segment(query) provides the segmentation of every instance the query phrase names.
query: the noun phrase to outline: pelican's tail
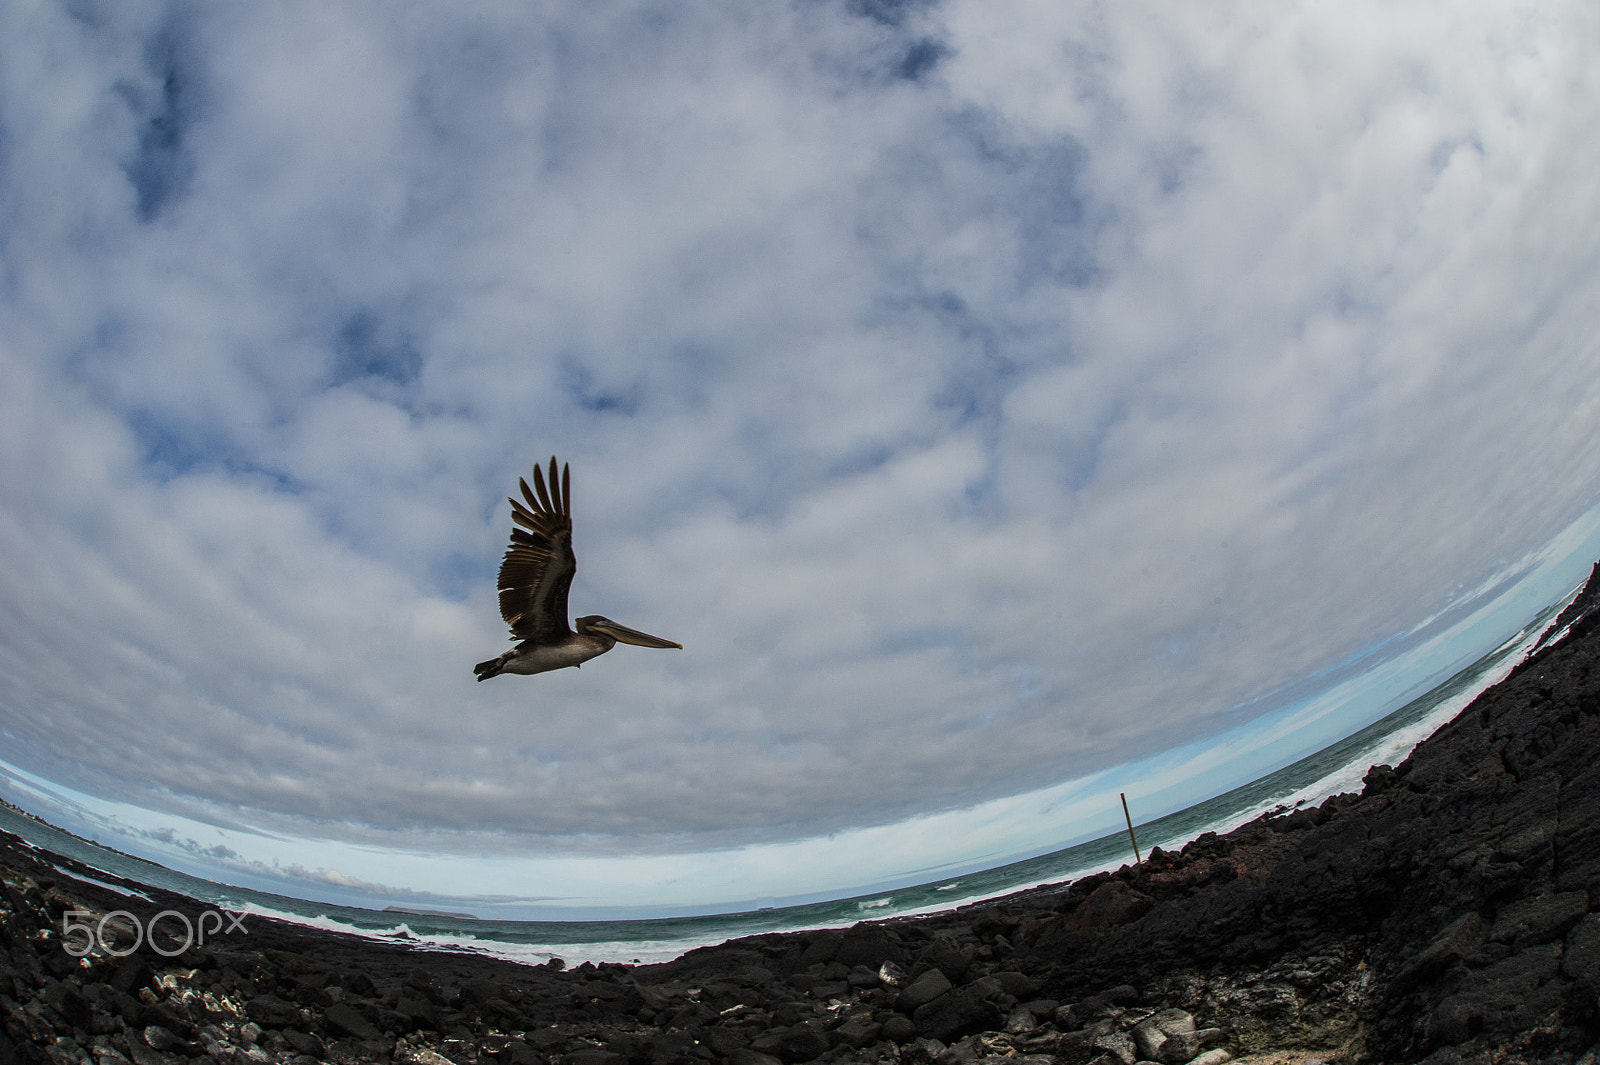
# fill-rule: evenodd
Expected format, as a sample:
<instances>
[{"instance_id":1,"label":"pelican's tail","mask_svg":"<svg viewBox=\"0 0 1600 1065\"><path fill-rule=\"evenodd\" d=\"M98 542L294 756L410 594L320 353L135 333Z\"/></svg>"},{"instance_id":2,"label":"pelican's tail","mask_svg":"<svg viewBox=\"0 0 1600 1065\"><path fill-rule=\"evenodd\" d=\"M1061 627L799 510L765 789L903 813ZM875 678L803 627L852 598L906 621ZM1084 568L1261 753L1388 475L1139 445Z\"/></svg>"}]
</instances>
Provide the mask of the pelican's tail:
<instances>
[{"instance_id":1,"label":"pelican's tail","mask_svg":"<svg viewBox=\"0 0 1600 1065\"><path fill-rule=\"evenodd\" d=\"M479 682L498 675L502 673L509 654L503 654L493 659L474 665L474 672Z\"/></svg>"}]
</instances>

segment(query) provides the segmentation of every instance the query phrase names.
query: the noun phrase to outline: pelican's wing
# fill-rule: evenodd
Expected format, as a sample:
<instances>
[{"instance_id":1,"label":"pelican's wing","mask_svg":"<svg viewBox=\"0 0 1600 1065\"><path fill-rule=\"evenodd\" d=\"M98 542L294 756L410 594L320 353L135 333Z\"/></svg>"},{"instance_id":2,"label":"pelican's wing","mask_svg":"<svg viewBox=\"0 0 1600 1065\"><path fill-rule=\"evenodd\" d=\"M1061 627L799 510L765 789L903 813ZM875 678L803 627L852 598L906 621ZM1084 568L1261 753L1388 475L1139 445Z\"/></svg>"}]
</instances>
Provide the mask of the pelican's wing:
<instances>
[{"instance_id":1,"label":"pelican's wing","mask_svg":"<svg viewBox=\"0 0 1600 1065\"><path fill-rule=\"evenodd\" d=\"M510 497L515 525L498 575L500 611L515 639L532 640L538 644L550 643L571 634L568 622L568 593L575 570L575 559L571 545L569 470L563 465L558 484L556 459L552 456L548 491L538 466L533 469L535 490L530 490L526 480L518 479L526 504Z\"/></svg>"}]
</instances>

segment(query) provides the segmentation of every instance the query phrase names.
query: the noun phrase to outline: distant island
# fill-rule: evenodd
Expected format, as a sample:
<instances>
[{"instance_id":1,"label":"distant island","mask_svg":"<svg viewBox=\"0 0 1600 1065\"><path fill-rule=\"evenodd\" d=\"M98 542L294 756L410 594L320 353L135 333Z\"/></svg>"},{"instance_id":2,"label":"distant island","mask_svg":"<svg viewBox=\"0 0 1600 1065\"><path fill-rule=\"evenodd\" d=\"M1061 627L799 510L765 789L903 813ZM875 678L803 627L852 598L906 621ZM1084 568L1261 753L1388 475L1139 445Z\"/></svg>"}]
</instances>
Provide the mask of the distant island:
<instances>
[{"instance_id":1,"label":"distant island","mask_svg":"<svg viewBox=\"0 0 1600 1065\"><path fill-rule=\"evenodd\" d=\"M416 916L455 918L474 920L479 919L474 915L469 913L438 910L409 908L393 905L385 906L382 912Z\"/></svg>"}]
</instances>

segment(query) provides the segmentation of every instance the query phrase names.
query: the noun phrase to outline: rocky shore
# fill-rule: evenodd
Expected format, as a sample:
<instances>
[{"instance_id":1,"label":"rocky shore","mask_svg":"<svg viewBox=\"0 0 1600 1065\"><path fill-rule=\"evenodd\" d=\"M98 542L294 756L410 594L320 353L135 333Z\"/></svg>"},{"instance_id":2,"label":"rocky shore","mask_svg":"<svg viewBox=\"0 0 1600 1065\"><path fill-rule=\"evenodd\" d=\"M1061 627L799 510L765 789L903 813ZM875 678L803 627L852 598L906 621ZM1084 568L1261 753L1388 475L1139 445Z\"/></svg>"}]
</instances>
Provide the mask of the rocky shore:
<instances>
[{"instance_id":1,"label":"rocky shore","mask_svg":"<svg viewBox=\"0 0 1600 1065\"><path fill-rule=\"evenodd\" d=\"M135 897L104 887L115 879L0 837L0 1061L160 1065L383 1061L523 1065L765 1065L870 1061L933 1065L999 1062L1075 1065L1361 1062L1596 1064L1600 1029L1600 570L1557 625L1571 627L1394 767L1373 767L1361 792L1265 817L1224 836L1206 834L1176 853L1153 852L1142 864L933 916L863 923L848 929L757 936L697 950L665 965L524 966L471 955L424 952L251 916L247 930L185 947L182 922L170 916L135 948L132 922L106 921L103 942L83 930L113 910L130 911L143 931L163 909L199 918L201 903L140 886Z\"/></svg>"}]
</instances>

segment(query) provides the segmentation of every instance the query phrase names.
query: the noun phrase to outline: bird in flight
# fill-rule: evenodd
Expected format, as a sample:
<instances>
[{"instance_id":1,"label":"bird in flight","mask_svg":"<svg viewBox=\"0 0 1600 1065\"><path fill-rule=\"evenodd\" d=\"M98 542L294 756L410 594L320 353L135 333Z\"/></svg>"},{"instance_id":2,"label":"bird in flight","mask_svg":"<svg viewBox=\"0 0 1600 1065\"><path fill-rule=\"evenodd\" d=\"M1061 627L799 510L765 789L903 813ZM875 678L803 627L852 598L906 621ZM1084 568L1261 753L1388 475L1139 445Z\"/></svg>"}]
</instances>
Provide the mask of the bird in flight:
<instances>
[{"instance_id":1,"label":"bird in flight","mask_svg":"<svg viewBox=\"0 0 1600 1065\"><path fill-rule=\"evenodd\" d=\"M568 595L576 564L571 543L570 481L568 468L563 464L558 483L556 458L551 456L548 489L538 466L534 466L534 490L525 479L518 479L526 505L510 496L514 526L498 577L500 611L517 643L512 649L473 668L479 682L504 673L533 674L570 666L575 667L612 649L619 642L648 647L681 649L681 644L634 630L596 614L576 619L576 633L568 625Z\"/></svg>"}]
</instances>

